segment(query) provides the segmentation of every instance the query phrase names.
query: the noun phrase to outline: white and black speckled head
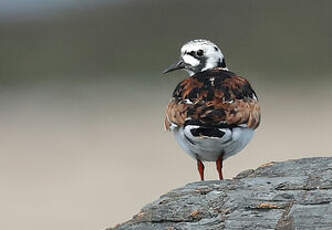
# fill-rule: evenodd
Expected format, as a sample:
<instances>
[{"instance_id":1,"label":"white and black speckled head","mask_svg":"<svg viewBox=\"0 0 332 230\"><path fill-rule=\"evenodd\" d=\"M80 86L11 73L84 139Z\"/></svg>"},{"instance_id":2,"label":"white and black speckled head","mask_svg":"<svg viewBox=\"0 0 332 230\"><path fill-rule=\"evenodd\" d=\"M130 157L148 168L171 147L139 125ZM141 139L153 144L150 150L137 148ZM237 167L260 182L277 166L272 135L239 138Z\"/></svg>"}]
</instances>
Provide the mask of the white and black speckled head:
<instances>
[{"instance_id":1,"label":"white and black speckled head","mask_svg":"<svg viewBox=\"0 0 332 230\"><path fill-rule=\"evenodd\" d=\"M181 51L181 56L180 61L166 69L163 73L167 73L175 70L182 69L186 70L191 76L197 73L212 69L218 67L223 68L221 69L227 70L226 64L224 56L218 46L211 42L207 40L199 39L200 40L195 40L188 42L182 46Z\"/></svg>"}]
</instances>

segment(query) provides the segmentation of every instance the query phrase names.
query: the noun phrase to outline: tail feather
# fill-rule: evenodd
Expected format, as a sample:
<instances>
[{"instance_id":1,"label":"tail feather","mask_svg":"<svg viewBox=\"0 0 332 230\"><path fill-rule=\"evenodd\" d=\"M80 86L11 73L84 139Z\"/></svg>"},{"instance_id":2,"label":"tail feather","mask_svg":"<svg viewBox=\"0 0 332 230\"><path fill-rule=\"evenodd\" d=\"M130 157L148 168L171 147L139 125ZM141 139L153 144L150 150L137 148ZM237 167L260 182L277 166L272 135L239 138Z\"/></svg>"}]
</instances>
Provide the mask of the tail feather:
<instances>
[{"instance_id":1,"label":"tail feather","mask_svg":"<svg viewBox=\"0 0 332 230\"><path fill-rule=\"evenodd\" d=\"M203 127L198 127L200 128L194 128L190 129L191 134L195 137L205 136L208 137L216 137L221 138L226 134L222 130L217 128Z\"/></svg>"}]
</instances>

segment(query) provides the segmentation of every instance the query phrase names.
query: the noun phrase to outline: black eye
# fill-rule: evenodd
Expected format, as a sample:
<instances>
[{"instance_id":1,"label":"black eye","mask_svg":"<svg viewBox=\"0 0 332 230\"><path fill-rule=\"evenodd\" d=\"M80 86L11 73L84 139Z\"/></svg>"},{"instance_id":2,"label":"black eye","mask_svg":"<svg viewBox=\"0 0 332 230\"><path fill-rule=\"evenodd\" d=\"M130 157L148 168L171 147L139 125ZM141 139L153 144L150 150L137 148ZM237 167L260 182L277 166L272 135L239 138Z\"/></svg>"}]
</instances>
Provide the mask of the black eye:
<instances>
[{"instance_id":1,"label":"black eye","mask_svg":"<svg viewBox=\"0 0 332 230\"><path fill-rule=\"evenodd\" d=\"M202 51L204 50L198 50L196 53L197 56L202 56L204 52Z\"/></svg>"}]
</instances>

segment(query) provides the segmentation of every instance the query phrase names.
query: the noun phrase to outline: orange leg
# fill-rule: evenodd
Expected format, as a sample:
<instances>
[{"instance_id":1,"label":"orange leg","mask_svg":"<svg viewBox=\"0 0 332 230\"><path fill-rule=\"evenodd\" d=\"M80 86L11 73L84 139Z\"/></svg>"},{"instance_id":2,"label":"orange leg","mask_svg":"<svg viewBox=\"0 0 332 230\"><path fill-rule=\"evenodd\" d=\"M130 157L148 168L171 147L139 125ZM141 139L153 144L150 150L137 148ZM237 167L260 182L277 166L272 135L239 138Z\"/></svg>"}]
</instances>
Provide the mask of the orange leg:
<instances>
[{"instance_id":1,"label":"orange leg","mask_svg":"<svg viewBox=\"0 0 332 230\"><path fill-rule=\"evenodd\" d=\"M205 169L204 165L201 160L197 159L197 165L201 180L202 181L204 181L204 167Z\"/></svg>"},{"instance_id":2,"label":"orange leg","mask_svg":"<svg viewBox=\"0 0 332 230\"><path fill-rule=\"evenodd\" d=\"M219 179L222 180L223 180L223 175L222 171L223 165L223 152L219 157L217 161L216 160L216 165L219 176Z\"/></svg>"}]
</instances>

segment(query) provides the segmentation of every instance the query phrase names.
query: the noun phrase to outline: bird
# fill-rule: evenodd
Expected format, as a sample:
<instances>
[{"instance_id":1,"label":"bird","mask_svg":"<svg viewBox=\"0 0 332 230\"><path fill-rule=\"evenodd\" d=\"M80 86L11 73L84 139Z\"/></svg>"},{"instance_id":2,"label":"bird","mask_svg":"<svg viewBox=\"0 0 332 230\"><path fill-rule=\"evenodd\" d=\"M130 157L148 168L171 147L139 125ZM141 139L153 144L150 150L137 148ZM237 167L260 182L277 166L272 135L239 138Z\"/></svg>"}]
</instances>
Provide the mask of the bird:
<instances>
[{"instance_id":1,"label":"bird","mask_svg":"<svg viewBox=\"0 0 332 230\"><path fill-rule=\"evenodd\" d=\"M175 138L182 149L197 161L197 167L201 181L204 181L204 161L215 161L220 181L224 179L222 169L224 160L238 153L245 148L252 138L256 129L259 125L261 120L260 106L258 101L258 97L248 80L228 70L224 56L220 48L211 41L203 39L196 39L186 43L181 47L180 60L163 71L163 75L176 70L184 70L190 75L177 85L167 106L164 123L166 130L170 131L174 134Z\"/></svg>"}]
</instances>

